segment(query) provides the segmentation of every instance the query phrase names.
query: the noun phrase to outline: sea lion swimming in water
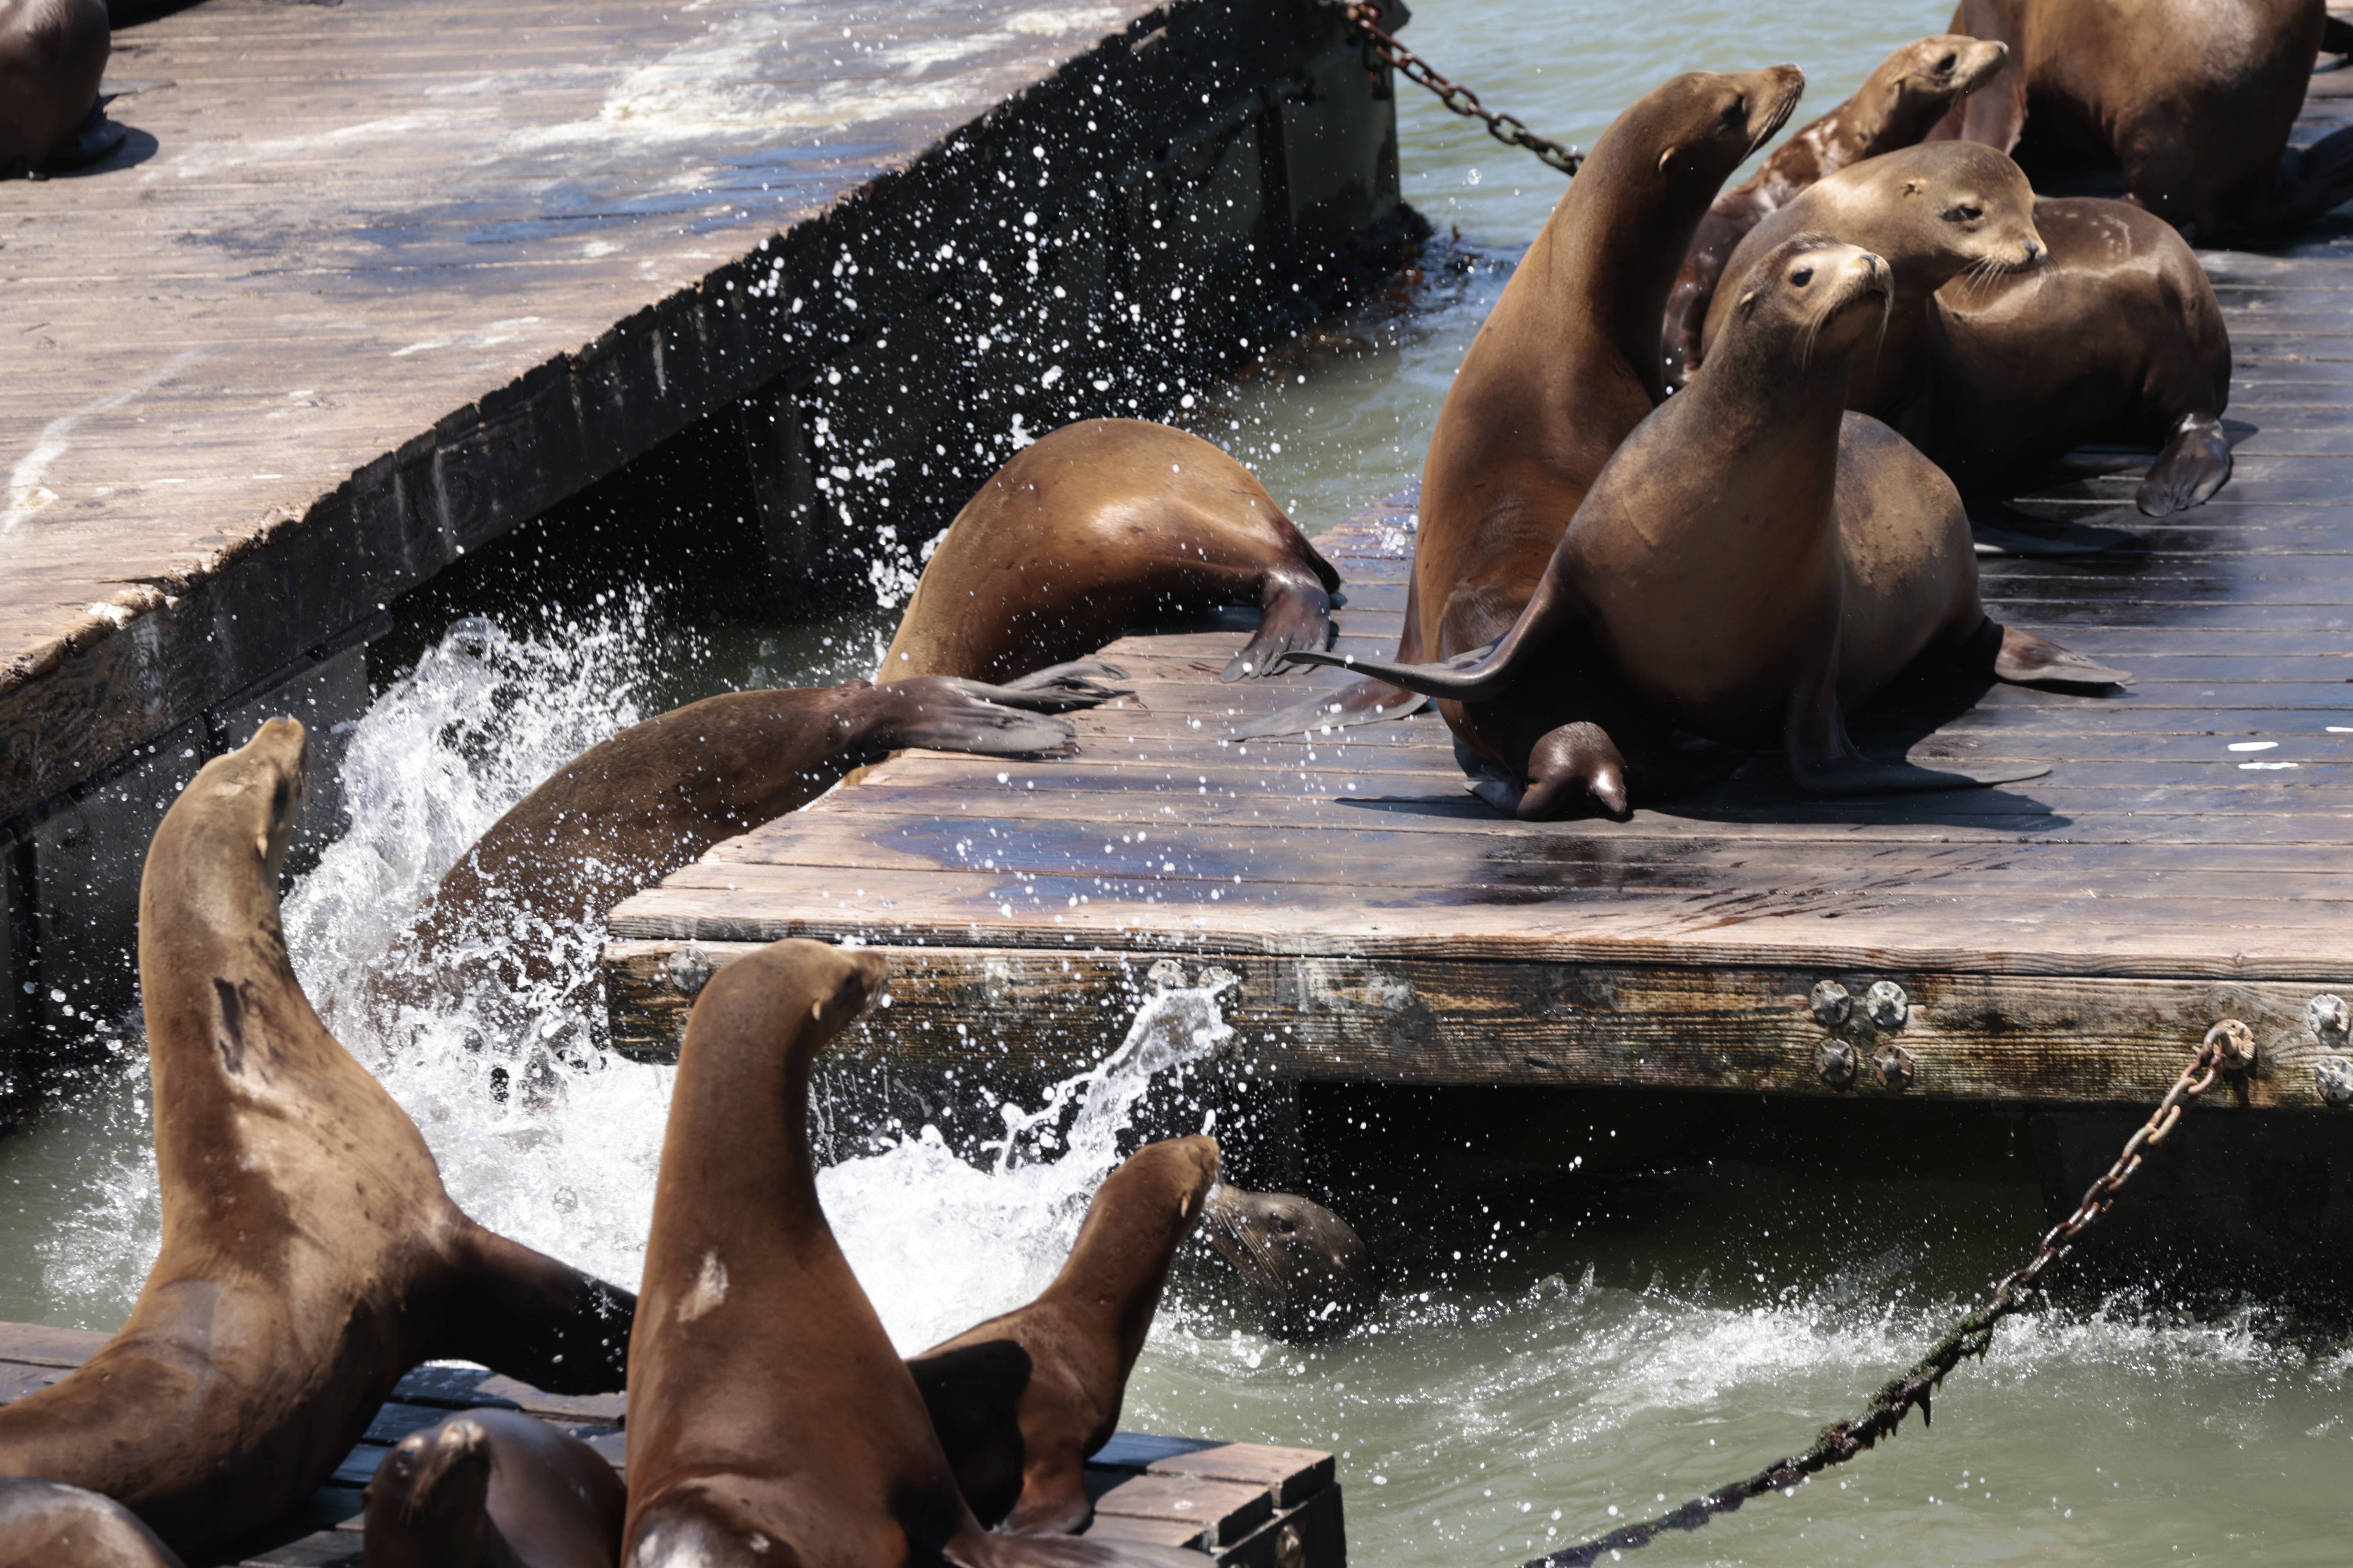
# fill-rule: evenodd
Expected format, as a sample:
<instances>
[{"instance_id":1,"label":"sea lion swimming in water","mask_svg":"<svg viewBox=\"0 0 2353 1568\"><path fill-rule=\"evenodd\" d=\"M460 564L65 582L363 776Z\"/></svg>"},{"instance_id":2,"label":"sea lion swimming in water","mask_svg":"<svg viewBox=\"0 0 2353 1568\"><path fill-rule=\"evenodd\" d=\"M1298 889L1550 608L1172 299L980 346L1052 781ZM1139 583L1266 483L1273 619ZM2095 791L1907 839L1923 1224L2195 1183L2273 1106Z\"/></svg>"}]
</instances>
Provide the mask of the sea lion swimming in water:
<instances>
[{"instance_id":1,"label":"sea lion swimming in water","mask_svg":"<svg viewBox=\"0 0 2353 1568\"><path fill-rule=\"evenodd\" d=\"M1226 681L1270 675L1285 651L1329 646L1331 596L1340 579L1247 468L1209 442L1164 425L1132 419L1094 419L1066 426L1026 447L987 481L955 518L927 563L877 679L944 674L997 682L1094 653L1108 643L1186 613L1238 603L1259 605L1261 624L1221 674Z\"/></svg>"},{"instance_id":2,"label":"sea lion swimming in water","mask_svg":"<svg viewBox=\"0 0 2353 1568\"><path fill-rule=\"evenodd\" d=\"M1746 180L1715 198L1698 227L1669 299L1662 331L1663 383L1680 389L1698 363L1703 326L1708 308L1734 250L1751 228L1821 180L1853 163L1917 143L1959 102L2002 68L2009 48L2000 43L1950 34L1920 38L1895 50L1836 109L1797 132Z\"/></svg>"},{"instance_id":3,"label":"sea lion swimming in water","mask_svg":"<svg viewBox=\"0 0 2353 1568\"><path fill-rule=\"evenodd\" d=\"M1881 424L1843 409L1849 360L1883 324L1893 283L1880 258L1818 234L1777 246L1745 276L1714 352L1685 390L1660 406L1616 452L1567 531L1525 611L1494 647L1449 666L1373 665L1376 677L1486 710L1479 730L1509 749L1483 759L1508 771L1504 789L1486 796L1527 819L1559 815L1589 796L1615 813L1670 770L1674 729L1733 746L1781 748L1799 785L1820 795L1852 795L1972 786L2040 776L2041 767L1947 772L1868 759L1849 740L1844 716L1923 655L1947 657L2020 683L2108 684L2126 678L2030 634L1997 626L1982 611L1966 515L1949 479ZM1294 661L1341 663L1334 655L1298 654Z\"/></svg>"},{"instance_id":4,"label":"sea lion swimming in water","mask_svg":"<svg viewBox=\"0 0 2353 1568\"><path fill-rule=\"evenodd\" d=\"M1141 1148L1109 1176L1094 1195L1065 1264L1049 1288L1029 1305L975 1326L908 1361L968 1504L981 1523L1018 1533L1071 1533L1084 1529L1093 1517L1083 1478L1084 1461L1113 1436L1129 1374L1149 1332L1176 1250L1201 1218L1204 1198L1218 1181L1219 1145L1202 1136L1157 1142ZM1011 1367L1006 1345L1018 1346L1030 1370L1017 1381L974 1376L966 1365L978 1354Z\"/></svg>"},{"instance_id":5,"label":"sea lion swimming in water","mask_svg":"<svg viewBox=\"0 0 2353 1568\"><path fill-rule=\"evenodd\" d=\"M626 1489L610 1464L583 1441L533 1416L508 1409L467 1410L405 1436L381 1461L364 1493L364 1546L366 1568L612 1568L617 1558L626 1506Z\"/></svg>"},{"instance_id":6,"label":"sea lion swimming in water","mask_svg":"<svg viewBox=\"0 0 2353 1568\"><path fill-rule=\"evenodd\" d=\"M401 995L437 984L470 987L479 964L496 970L488 996L517 995L556 975L555 942L590 928L615 904L727 838L806 805L856 768L909 746L1004 756L1068 756L1076 731L1055 713L1120 696L1115 668L1094 663L1051 668L999 688L943 676L818 689L744 690L709 698L635 725L586 750L507 811L443 877L426 910L396 948L380 984ZM479 931L547 931L547 942L479 941Z\"/></svg>"},{"instance_id":7,"label":"sea lion swimming in water","mask_svg":"<svg viewBox=\"0 0 2353 1568\"><path fill-rule=\"evenodd\" d=\"M2018 153L2031 173L2083 157L2122 169L2130 199L2207 244L2236 226L2261 233L2293 231L2353 195L2353 128L2337 131L2311 147L2291 151L2287 142L2325 37L2344 49L2353 39L2319 0L1961 0L1953 30L2010 44L2014 59L2003 80L1955 108L1931 135L1959 138Z\"/></svg>"},{"instance_id":8,"label":"sea lion swimming in water","mask_svg":"<svg viewBox=\"0 0 2353 1568\"><path fill-rule=\"evenodd\" d=\"M0 1409L0 1472L61 1480L115 1497L183 1553L206 1551L273 1521L335 1470L405 1372L430 1359L470 1359L555 1392L600 1393L620 1385L633 1297L476 1225L446 1194L428 1148L399 1106L320 1024L290 966L279 915L279 876L304 782L305 736L299 722L278 718L238 751L208 763L165 815L150 848L140 895L139 958L153 1082L163 1222L161 1251L124 1328L72 1374Z\"/></svg>"},{"instance_id":9,"label":"sea lion swimming in water","mask_svg":"<svg viewBox=\"0 0 2353 1568\"><path fill-rule=\"evenodd\" d=\"M761 948L720 968L696 998L681 1048L659 1170L640 1313L630 1352L628 1492L623 1568L745 1568L786 1562L844 1568L905 1568L944 1561L962 1568L1068 1568L1129 1563L1199 1568L1198 1554L1084 1537L999 1535L982 1530L964 1500L916 1385L835 1241L818 1198L808 1131L808 1084L818 1056L882 987L887 966L880 954L793 940Z\"/></svg>"},{"instance_id":10,"label":"sea lion swimming in water","mask_svg":"<svg viewBox=\"0 0 2353 1568\"><path fill-rule=\"evenodd\" d=\"M1209 1195L1203 1227L1213 1247L1238 1270L1260 1303L1270 1332L1289 1342L1311 1342L1340 1337L1369 1315L1378 1304L1378 1287L1371 1254L1354 1228L1330 1209L1294 1194L1250 1193L1222 1184Z\"/></svg>"},{"instance_id":11,"label":"sea lion swimming in water","mask_svg":"<svg viewBox=\"0 0 2353 1568\"><path fill-rule=\"evenodd\" d=\"M2154 517L2204 502L2229 476L2232 459L2220 424L2229 390L2231 349L2217 300L2193 252L2168 225L2132 205L2101 198L2036 198L2023 173L2007 156L1976 142L1940 142L1890 153L1831 177L1758 225L1733 257L1730 277L1793 232L1823 231L1883 256L1896 279L1888 329L1876 349L1861 351L1850 380L1848 405L1894 426L1949 472L1967 493L2014 492L2030 485L2068 451L2089 441L2162 446L2137 497L2140 510Z\"/></svg>"},{"instance_id":12,"label":"sea lion swimming in water","mask_svg":"<svg viewBox=\"0 0 2353 1568\"><path fill-rule=\"evenodd\" d=\"M0 0L0 176L79 167L103 155L122 141L122 129L106 119L97 99L111 46L105 0Z\"/></svg>"},{"instance_id":13,"label":"sea lion swimming in water","mask_svg":"<svg viewBox=\"0 0 2353 1568\"><path fill-rule=\"evenodd\" d=\"M1786 65L1735 75L1696 72L1673 78L1621 112L1595 144L1480 330L1446 395L1423 468L1418 528L1398 664L1447 659L1491 642L1512 625L1592 482L1619 445L1664 396L1659 335L1668 293L1701 218L1728 174L1783 125L1804 87L1801 72ZM1420 706L1419 700L1376 679L1325 692L1237 731L1242 737L1396 718ZM1457 704L1440 702L1451 727L1468 722Z\"/></svg>"},{"instance_id":14,"label":"sea lion swimming in water","mask_svg":"<svg viewBox=\"0 0 2353 1568\"><path fill-rule=\"evenodd\" d=\"M0 1478L0 1568L185 1568L183 1562L135 1514L101 1494L48 1480Z\"/></svg>"}]
</instances>

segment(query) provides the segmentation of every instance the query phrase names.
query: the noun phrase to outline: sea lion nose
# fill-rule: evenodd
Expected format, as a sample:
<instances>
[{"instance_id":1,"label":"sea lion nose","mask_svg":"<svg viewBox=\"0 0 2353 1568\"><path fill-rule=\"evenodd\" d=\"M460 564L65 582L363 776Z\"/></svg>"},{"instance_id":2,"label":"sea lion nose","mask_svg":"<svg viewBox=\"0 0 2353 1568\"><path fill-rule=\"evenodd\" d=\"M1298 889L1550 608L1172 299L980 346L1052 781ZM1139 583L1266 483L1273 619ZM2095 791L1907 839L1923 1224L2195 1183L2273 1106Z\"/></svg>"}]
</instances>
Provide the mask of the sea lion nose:
<instances>
[{"instance_id":1,"label":"sea lion nose","mask_svg":"<svg viewBox=\"0 0 2353 1568\"><path fill-rule=\"evenodd\" d=\"M2036 239L2024 242L2024 249L2026 264L2032 267L2043 255L2043 248Z\"/></svg>"}]
</instances>

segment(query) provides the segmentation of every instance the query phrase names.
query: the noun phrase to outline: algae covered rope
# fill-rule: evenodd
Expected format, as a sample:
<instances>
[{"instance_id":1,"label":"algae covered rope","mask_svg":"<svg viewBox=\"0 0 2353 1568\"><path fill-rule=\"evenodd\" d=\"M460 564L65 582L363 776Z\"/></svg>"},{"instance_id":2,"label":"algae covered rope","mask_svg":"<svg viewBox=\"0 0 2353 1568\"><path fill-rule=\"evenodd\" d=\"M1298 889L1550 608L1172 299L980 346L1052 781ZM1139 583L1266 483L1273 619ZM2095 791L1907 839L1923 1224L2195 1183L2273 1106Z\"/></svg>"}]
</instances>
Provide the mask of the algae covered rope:
<instances>
[{"instance_id":1,"label":"algae covered rope","mask_svg":"<svg viewBox=\"0 0 2353 1568\"><path fill-rule=\"evenodd\" d=\"M1583 1568L1608 1553L1640 1548L1668 1530L1692 1531L1768 1491L1784 1490L1821 1469L1852 1458L1894 1431L1915 1405L1930 1425L1934 1393L1964 1359L1983 1358L2000 1322L2026 1305L2042 1274L2069 1251L2073 1241L2108 1209L2151 1150L2177 1126L2187 1104L2209 1089L2222 1071L2250 1068L2255 1059L2253 1031L2235 1018L2216 1024L2145 1124L2135 1132L2108 1171L2092 1184L2073 1213L2045 1233L2033 1258L1997 1283L1988 1302L1968 1314L1915 1365L1881 1387L1864 1415L1825 1428L1809 1448L1655 1519L1625 1526L1601 1537L1530 1560L1523 1568Z\"/></svg>"},{"instance_id":2,"label":"algae covered rope","mask_svg":"<svg viewBox=\"0 0 2353 1568\"><path fill-rule=\"evenodd\" d=\"M1489 133L1501 142L1527 149L1550 166L1573 178L1583 160L1583 150L1537 135L1515 116L1486 108L1474 91L1450 79L1394 37L1381 25L1383 7L1379 0L1324 0L1344 14L1349 25L1365 37L1366 49L1398 73L1433 92L1452 113L1482 121Z\"/></svg>"}]
</instances>

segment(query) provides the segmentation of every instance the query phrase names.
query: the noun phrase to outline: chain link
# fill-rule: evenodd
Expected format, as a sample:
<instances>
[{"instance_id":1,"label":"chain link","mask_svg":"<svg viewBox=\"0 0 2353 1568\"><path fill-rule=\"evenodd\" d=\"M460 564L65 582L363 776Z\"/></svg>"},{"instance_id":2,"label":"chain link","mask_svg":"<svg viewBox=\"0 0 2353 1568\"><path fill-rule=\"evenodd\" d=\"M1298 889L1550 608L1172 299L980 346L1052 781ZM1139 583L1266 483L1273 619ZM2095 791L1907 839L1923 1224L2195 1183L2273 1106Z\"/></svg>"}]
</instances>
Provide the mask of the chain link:
<instances>
[{"instance_id":1,"label":"chain link","mask_svg":"<svg viewBox=\"0 0 2353 1568\"><path fill-rule=\"evenodd\" d=\"M1574 177L1585 156L1581 150L1536 135L1514 115L1486 109L1474 91L1447 78L1400 43L1379 25L1383 9L1377 0L1324 0L1344 13L1349 25L1364 36L1367 50L1401 75L1432 91L1451 112L1482 121L1489 133L1503 143L1523 147L1559 172Z\"/></svg>"},{"instance_id":2,"label":"chain link","mask_svg":"<svg viewBox=\"0 0 2353 1568\"><path fill-rule=\"evenodd\" d=\"M2253 1066L2255 1039L2245 1025L2233 1018L2216 1024L2144 1125L2134 1133L2108 1171L2092 1184L2073 1214L2044 1234L2032 1258L1997 1282L1987 1303L1968 1315L1908 1371L1882 1386L1864 1416L1827 1427L1806 1452L1781 1459L1762 1472L1686 1503L1671 1513L1533 1560L1522 1568L1584 1568L1604 1555L1643 1546L1668 1529L1692 1531L1767 1492L1790 1489L1810 1475L1855 1457L1894 1431L1915 1405L1929 1425L1933 1394L1963 1358L1982 1358L2000 1321L2026 1305L2044 1271L2066 1256L2075 1239L2107 1212L2150 1151L2171 1134L2188 1104L2211 1089L2221 1072Z\"/></svg>"}]
</instances>

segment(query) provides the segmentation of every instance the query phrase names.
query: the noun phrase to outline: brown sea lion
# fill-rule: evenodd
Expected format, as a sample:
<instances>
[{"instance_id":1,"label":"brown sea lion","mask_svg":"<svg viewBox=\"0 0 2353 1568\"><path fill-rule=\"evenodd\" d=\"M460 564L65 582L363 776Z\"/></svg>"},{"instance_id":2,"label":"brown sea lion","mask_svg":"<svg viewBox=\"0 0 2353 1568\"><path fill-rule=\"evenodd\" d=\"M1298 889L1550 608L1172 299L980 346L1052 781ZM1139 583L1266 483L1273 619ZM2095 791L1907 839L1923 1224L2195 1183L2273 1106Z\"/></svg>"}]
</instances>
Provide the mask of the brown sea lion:
<instances>
[{"instance_id":1,"label":"brown sea lion","mask_svg":"<svg viewBox=\"0 0 2353 1568\"><path fill-rule=\"evenodd\" d=\"M1237 1269L1259 1302L1269 1331L1288 1342L1311 1342L1340 1337L1369 1315L1379 1303L1378 1285L1371 1254L1355 1229L1332 1210L1295 1194L1249 1192L1222 1184L1209 1195L1203 1227L1213 1247Z\"/></svg>"},{"instance_id":2,"label":"brown sea lion","mask_svg":"<svg viewBox=\"0 0 2353 1568\"><path fill-rule=\"evenodd\" d=\"M1051 1285L1028 1306L985 1321L908 1361L967 1501L981 1523L1019 1533L1071 1533L1085 1528L1093 1516L1083 1477L1084 1461L1113 1436L1129 1374L1152 1325L1176 1249L1192 1232L1219 1173L1219 1145L1209 1137L1190 1137L1146 1144L1114 1171L1095 1194L1066 1263ZM972 1395L992 1384L970 1376L965 1366L976 1353L1000 1359L1007 1343L1019 1346L1031 1368L1008 1403L994 1391L976 1401Z\"/></svg>"},{"instance_id":3,"label":"brown sea lion","mask_svg":"<svg viewBox=\"0 0 2353 1568\"><path fill-rule=\"evenodd\" d=\"M151 1062L163 1223L161 1252L123 1330L67 1378L0 1409L0 1472L62 1480L117 1498L184 1553L207 1550L269 1521L328 1479L406 1371L432 1358L471 1359L556 1392L599 1393L620 1385L632 1296L477 1226L446 1194L428 1148L401 1108L320 1024L290 966L280 920L278 878L304 782L305 737L300 723L279 718L238 751L208 763L166 814L150 849L140 895L140 971Z\"/></svg>"},{"instance_id":4,"label":"brown sea lion","mask_svg":"<svg viewBox=\"0 0 2353 1568\"><path fill-rule=\"evenodd\" d=\"M2292 231L2353 195L2353 128L2337 132L2310 147L2291 152L2286 144L2330 21L2323 0L1961 0L1953 30L2010 44L2014 62L2000 82L1954 109L1935 132L2017 152L2033 173L2081 159L2122 168L2130 199L2206 243L2238 225L2261 232Z\"/></svg>"},{"instance_id":5,"label":"brown sea lion","mask_svg":"<svg viewBox=\"0 0 2353 1568\"><path fill-rule=\"evenodd\" d=\"M1803 89L1802 72L1786 65L1730 76L1699 71L1672 79L1624 110L1602 134L1511 279L1469 350L1445 399L1423 468L1416 547L1398 663L1444 660L1493 641L1513 624L1592 482L1617 447L1664 396L1658 340L1667 296L1697 226L1725 177L1784 123ZM1238 731L1246 736L1394 718L1419 704L1381 681L1363 681L1319 695ZM1441 702L1450 724L1463 734L1460 705Z\"/></svg>"},{"instance_id":6,"label":"brown sea lion","mask_svg":"<svg viewBox=\"0 0 2353 1568\"><path fill-rule=\"evenodd\" d=\"M381 1461L364 1493L364 1559L367 1568L611 1568L617 1562L627 1491L610 1464L586 1443L535 1417L509 1409L465 1411L404 1437Z\"/></svg>"},{"instance_id":7,"label":"brown sea lion","mask_svg":"<svg viewBox=\"0 0 2353 1568\"><path fill-rule=\"evenodd\" d=\"M1095 419L1063 426L1022 449L989 479L957 515L926 566L886 656L879 679L943 674L998 682L1092 654L1110 642L1187 613L1237 603L1260 606L1261 626L1221 674L1226 681L1269 674L1284 651L1329 646L1331 596L1340 579L1247 468L1209 442L1164 425L1132 419Z\"/></svg>"},{"instance_id":8,"label":"brown sea lion","mask_svg":"<svg viewBox=\"0 0 2353 1568\"><path fill-rule=\"evenodd\" d=\"M1662 334L1665 385L1679 389L1697 365L1705 313L1733 251L1757 223L1841 168L1918 143L1949 110L2000 69L2009 53L2004 44L1948 34L1917 39L1894 52L1836 109L1797 132L1746 180L1717 197L1699 226L1669 299Z\"/></svg>"},{"instance_id":9,"label":"brown sea lion","mask_svg":"<svg viewBox=\"0 0 2353 1568\"><path fill-rule=\"evenodd\" d=\"M1884 340L1858 353L1848 405L1894 426L1947 469L1967 494L2010 494L2031 485L2068 451L2091 441L2160 447L2137 497L2141 511L2156 517L2204 502L2228 477L2232 464L2220 419L2228 399L2232 352L2218 302L2198 258L2171 226L2132 205L2101 198L2035 198L2021 171L2004 155L1978 143L1944 142L1894 153L1832 176L1757 226L1733 258L1731 276L1792 232L1820 231L1872 250L1889 262L1897 288Z\"/></svg>"},{"instance_id":10,"label":"brown sea lion","mask_svg":"<svg viewBox=\"0 0 2353 1568\"><path fill-rule=\"evenodd\" d=\"M1799 786L1830 796L1932 790L2016 781L2047 771L2031 765L1966 773L1873 761L1853 747L1843 717L1923 655L1948 657L2008 680L2106 685L2125 677L1984 615L1966 516L1950 479L1882 424L1843 410L1849 361L1881 329L1893 284L1880 258L1818 234L1786 240L1746 273L1712 353L1685 390L1659 407L1618 450L1571 523L1525 612L1495 647L1454 666L1373 666L1377 677L1496 712L1480 729L1511 746L1495 757L1512 786L1496 798L1525 818L1558 815L1589 795L1615 812L1672 764L1663 757L1671 727L1736 747L1780 747Z\"/></svg>"},{"instance_id":11,"label":"brown sea lion","mask_svg":"<svg viewBox=\"0 0 2353 1568\"><path fill-rule=\"evenodd\" d=\"M1889 267L1894 290L1882 337L1860 347L1850 368L1847 405L1910 436L1908 417L1927 394L1933 373L1932 318L1937 291L1964 272L1978 277L2031 269L2043 260L2044 246L2035 224L2035 195L2024 174L2005 153L1974 143L1946 142L1898 150L1831 175L1756 225L1730 257L1725 274L1736 286L1720 291L1709 309L1701 342L1701 363L1730 313L1746 269L1797 233L1823 233L1882 257Z\"/></svg>"},{"instance_id":12,"label":"brown sea lion","mask_svg":"<svg viewBox=\"0 0 2353 1568\"><path fill-rule=\"evenodd\" d=\"M105 119L97 97L111 47L105 0L0 0L0 175L80 166L121 142L122 132Z\"/></svg>"},{"instance_id":13,"label":"brown sea lion","mask_svg":"<svg viewBox=\"0 0 2353 1568\"><path fill-rule=\"evenodd\" d=\"M1069 755L1076 731L1053 713L1119 696L1114 668L1088 664L1052 668L1000 688L944 676L819 689L745 690L705 699L633 726L587 749L513 805L452 867L383 972L385 985L404 995L421 984L470 984L481 965L495 971L489 994L517 994L556 975L555 942L481 941L481 932L543 930L561 936L588 929L615 904L722 841L807 805L856 768L907 746L1012 757Z\"/></svg>"},{"instance_id":14,"label":"brown sea lion","mask_svg":"<svg viewBox=\"0 0 2353 1568\"><path fill-rule=\"evenodd\" d=\"M183 1561L130 1510L101 1494L52 1481L0 1478L0 1568L184 1568Z\"/></svg>"},{"instance_id":15,"label":"brown sea lion","mask_svg":"<svg viewBox=\"0 0 2353 1568\"><path fill-rule=\"evenodd\" d=\"M966 1568L1133 1563L1198 1568L1198 1559L1171 1550L1072 1537L1010 1537L983 1531L964 1500L917 1387L836 1243L818 1200L808 1130L808 1087L817 1057L882 986L886 967L880 954L786 940L722 967L698 994L681 1048L658 1180L640 1318L631 1343L625 1568L753 1568L782 1563L848 1568L903 1568L944 1561Z\"/></svg>"}]
</instances>

